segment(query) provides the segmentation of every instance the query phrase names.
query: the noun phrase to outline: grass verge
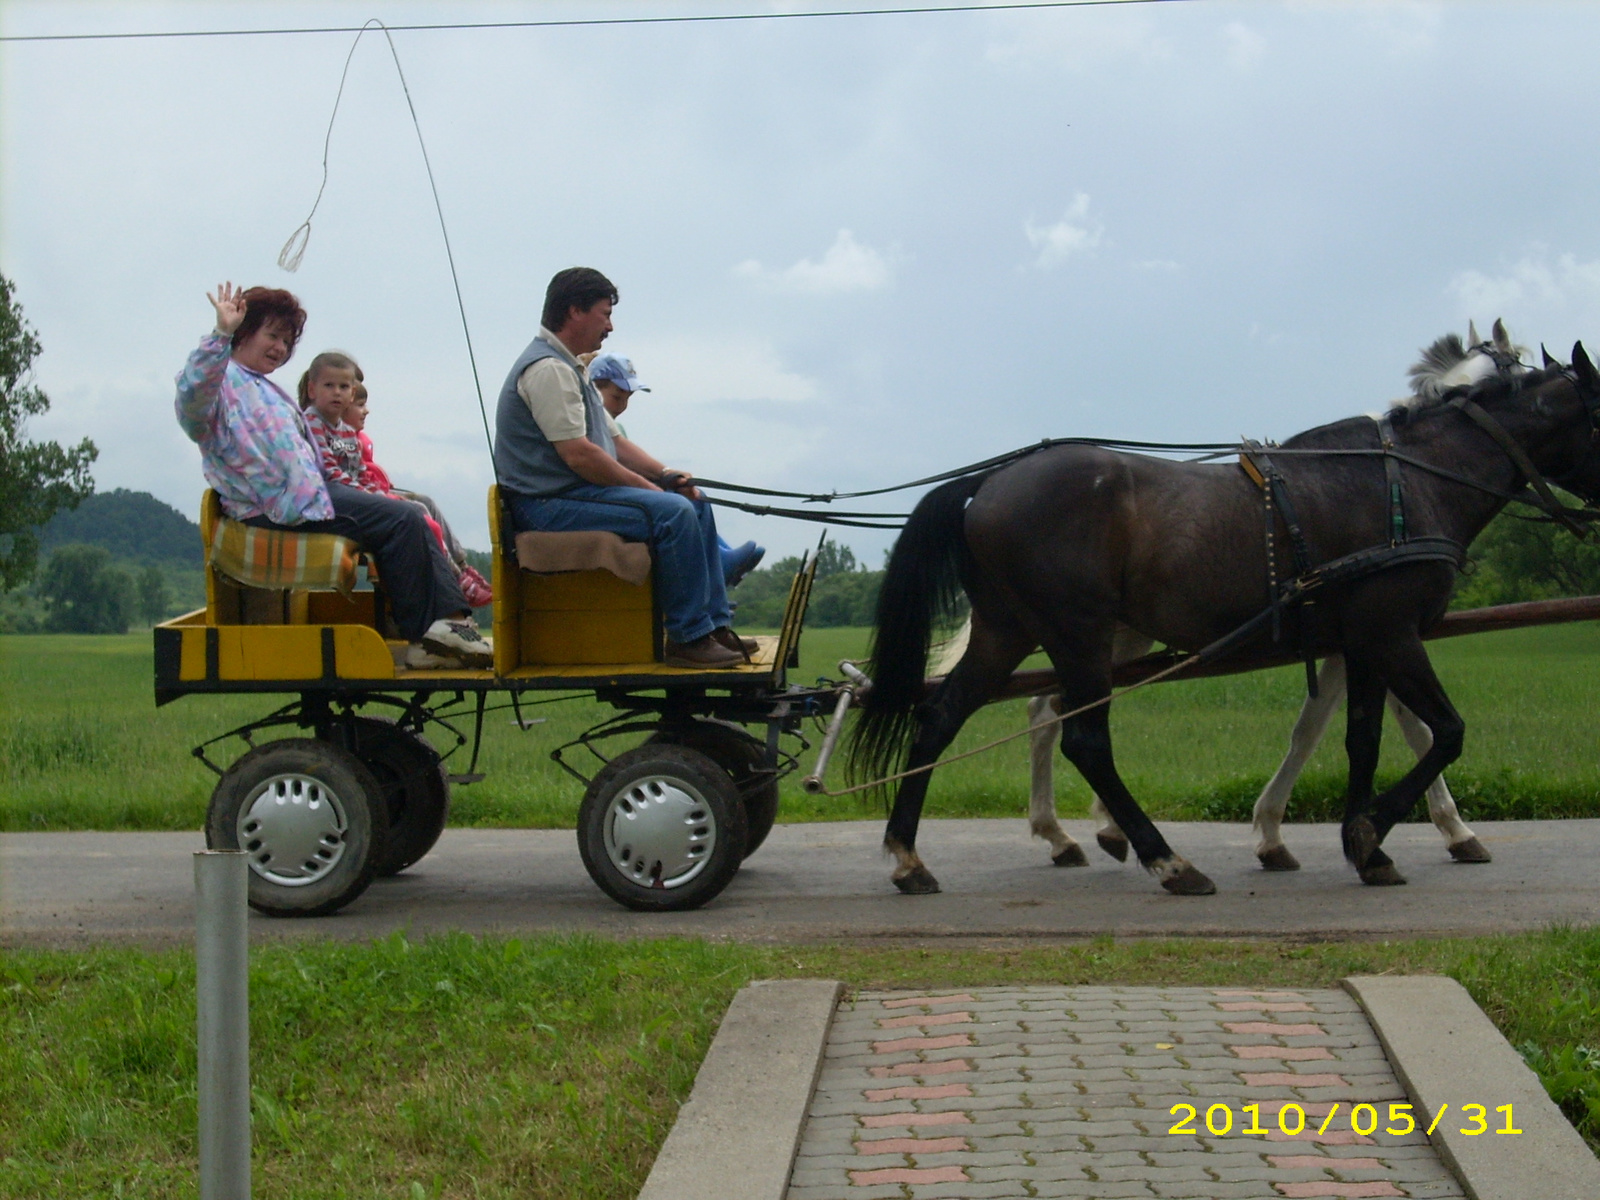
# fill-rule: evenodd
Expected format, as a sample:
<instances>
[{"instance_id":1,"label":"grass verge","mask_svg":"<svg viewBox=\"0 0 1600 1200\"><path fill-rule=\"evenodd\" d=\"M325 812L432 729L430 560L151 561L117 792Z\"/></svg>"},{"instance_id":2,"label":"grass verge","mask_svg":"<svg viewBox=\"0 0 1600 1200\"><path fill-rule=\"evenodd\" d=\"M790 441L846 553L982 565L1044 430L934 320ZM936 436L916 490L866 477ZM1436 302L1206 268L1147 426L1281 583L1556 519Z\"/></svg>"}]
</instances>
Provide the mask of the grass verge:
<instances>
[{"instance_id":1,"label":"grass verge","mask_svg":"<svg viewBox=\"0 0 1600 1200\"><path fill-rule=\"evenodd\" d=\"M1559 929L1533 936L1305 945L1249 941L1112 941L988 950L841 946L755 946L687 941L614 942L588 937L384 939L370 944L267 944L252 951L252 1024L256 1196L271 1198L601 1198L636 1194L732 993L753 977L838 977L854 987L980 986L997 983L1328 986L1353 973L1445 973L1460 980L1513 1044L1520 1047L1593 1147L1600 1138L1600 931ZM0 952L0 1197L173 1197L193 1195L195 1148L193 961L188 952L105 948L79 952Z\"/></svg>"}]
</instances>

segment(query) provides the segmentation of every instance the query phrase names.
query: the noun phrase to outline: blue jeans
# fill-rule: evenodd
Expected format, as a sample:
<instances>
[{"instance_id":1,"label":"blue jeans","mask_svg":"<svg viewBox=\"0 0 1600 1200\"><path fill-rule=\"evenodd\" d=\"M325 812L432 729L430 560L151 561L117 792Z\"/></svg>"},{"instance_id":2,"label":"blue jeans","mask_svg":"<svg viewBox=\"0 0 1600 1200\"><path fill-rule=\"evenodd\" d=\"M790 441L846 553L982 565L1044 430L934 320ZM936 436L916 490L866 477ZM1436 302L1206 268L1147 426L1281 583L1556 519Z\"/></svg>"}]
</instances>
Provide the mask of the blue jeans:
<instances>
[{"instance_id":1,"label":"blue jeans","mask_svg":"<svg viewBox=\"0 0 1600 1200\"><path fill-rule=\"evenodd\" d=\"M655 590L667 637L683 645L731 623L712 506L703 500L692 501L676 493L582 484L551 498L512 494L509 498L514 527L519 531L562 532L599 530L616 533L626 540L651 543L655 557Z\"/></svg>"}]
</instances>

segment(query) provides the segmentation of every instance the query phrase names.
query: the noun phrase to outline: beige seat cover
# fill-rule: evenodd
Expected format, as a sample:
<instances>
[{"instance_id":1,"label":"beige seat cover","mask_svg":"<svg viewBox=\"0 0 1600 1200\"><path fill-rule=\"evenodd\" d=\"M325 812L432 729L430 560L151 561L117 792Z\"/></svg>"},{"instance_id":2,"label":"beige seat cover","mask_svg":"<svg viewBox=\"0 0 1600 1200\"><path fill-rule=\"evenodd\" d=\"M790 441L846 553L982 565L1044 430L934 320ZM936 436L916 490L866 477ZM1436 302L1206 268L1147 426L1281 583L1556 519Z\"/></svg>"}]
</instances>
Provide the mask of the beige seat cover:
<instances>
[{"instance_id":1,"label":"beige seat cover","mask_svg":"<svg viewBox=\"0 0 1600 1200\"><path fill-rule=\"evenodd\" d=\"M563 532L541 532L530 531L516 533L515 542L518 562L522 569L543 574L604 569L633 585L643 585L649 579L651 563L648 545L640 542L627 542L614 533L595 531Z\"/></svg>"}]
</instances>

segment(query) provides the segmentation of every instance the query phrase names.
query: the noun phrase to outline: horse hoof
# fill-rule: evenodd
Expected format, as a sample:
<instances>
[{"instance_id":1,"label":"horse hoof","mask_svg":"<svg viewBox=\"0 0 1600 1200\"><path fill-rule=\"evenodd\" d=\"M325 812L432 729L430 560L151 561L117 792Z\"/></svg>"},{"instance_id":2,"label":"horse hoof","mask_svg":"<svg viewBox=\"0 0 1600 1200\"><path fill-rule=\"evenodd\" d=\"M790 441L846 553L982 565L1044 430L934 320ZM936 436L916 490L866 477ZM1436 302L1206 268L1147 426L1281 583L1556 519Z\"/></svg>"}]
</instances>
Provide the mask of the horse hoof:
<instances>
[{"instance_id":1,"label":"horse hoof","mask_svg":"<svg viewBox=\"0 0 1600 1200\"><path fill-rule=\"evenodd\" d=\"M1379 854L1379 841L1375 828L1366 816L1358 815L1345 823L1341 832L1344 854L1348 861L1359 870L1366 869L1375 854Z\"/></svg>"},{"instance_id":2,"label":"horse hoof","mask_svg":"<svg viewBox=\"0 0 1600 1200\"><path fill-rule=\"evenodd\" d=\"M1295 871L1300 869L1300 865L1297 860L1285 846L1280 845L1259 854L1258 858L1263 868L1268 871Z\"/></svg>"},{"instance_id":3,"label":"horse hoof","mask_svg":"<svg viewBox=\"0 0 1600 1200\"><path fill-rule=\"evenodd\" d=\"M1170 893L1176 895L1207 895L1214 894L1216 890L1215 884L1207 877L1191 865L1185 864L1179 871L1161 880L1161 886Z\"/></svg>"},{"instance_id":4,"label":"horse hoof","mask_svg":"<svg viewBox=\"0 0 1600 1200\"><path fill-rule=\"evenodd\" d=\"M1461 842L1448 846L1451 857L1457 862L1466 863L1488 863L1492 861L1492 856L1476 837L1471 837Z\"/></svg>"},{"instance_id":5,"label":"horse hoof","mask_svg":"<svg viewBox=\"0 0 1600 1200\"><path fill-rule=\"evenodd\" d=\"M1126 862L1129 850L1129 844L1126 839L1109 836L1098 832L1095 839L1103 851L1120 862Z\"/></svg>"},{"instance_id":6,"label":"horse hoof","mask_svg":"<svg viewBox=\"0 0 1600 1200\"><path fill-rule=\"evenodd\" d=\"M910 895L935 894L941 890L936 878L923 866L919 865L903 876L894 877L892 881L901 892Z\"/></svg>"},{"instance_id":7,"label":"horse hoof","mask_svg":"<svg viewBox=\"0 0 1600 1200\"><path fill-rule=\"evenodd\" d=\"M1088 861L1081 847L1074 843L1053 856L1051 862L1058 867L1079 867L1088 865Z\"/></svg>"},{"instance_id":8,"label":"horse hoof","mask_svg":"<svg viewBox=\"0 0 1600 1200\"><path fill-rule=\"evenodd\" d=\"M1380 864L1371 864L1360 869L1358 873L1362 883L1371 886L1390 886L1403 885L1408 882L1398 871L1392 862L1385 862Z\"/></svg>"}]
</instances>

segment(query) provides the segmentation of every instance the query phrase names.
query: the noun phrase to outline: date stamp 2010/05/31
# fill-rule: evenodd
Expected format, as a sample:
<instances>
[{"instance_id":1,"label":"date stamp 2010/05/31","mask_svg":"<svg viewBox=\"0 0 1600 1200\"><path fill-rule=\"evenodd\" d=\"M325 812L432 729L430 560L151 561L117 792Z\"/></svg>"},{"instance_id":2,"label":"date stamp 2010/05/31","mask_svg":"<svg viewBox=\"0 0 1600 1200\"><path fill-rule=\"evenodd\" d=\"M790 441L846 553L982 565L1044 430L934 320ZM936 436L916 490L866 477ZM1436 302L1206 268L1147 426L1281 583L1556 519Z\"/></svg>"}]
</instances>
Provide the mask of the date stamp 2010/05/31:
<instances>
[{"instance_id":1,"label":"date stamp 2010/05/31","mask_svg":"<svg viewBox=\"0 0 1600 1200\"><path fill-rule=\"evenodd\" d=\"M1241 1106L1238 1127L1236 1131L1234 1108L1224 1103L1211 1104L1202 1114L1195 1104L1177 1103L1168 1112L1178 1119L1166 1132L1173 1135L1193 1135L1202 1132L1195 1124L1200 1120L1211 1135L1220 1137L1231 1134L1265 1136L1275 1132L1288 1139L1303 1136L1308 1128L1306 1111L1301 1105L1289 1101L1278 1108L1275 1130L1261 1124L1260 1103ZM1457 1132L1470 1137L1485 1134L1518 1135L1524 1131L1514 1125L1513 1104L1501 1105L1492 1110L1504 1116L1499 1128L1494 1128L1489 1118L1489 1107L1471 1102L1458 1107L1468 1123ZM1382 1131L1392 1136L1408 1136L1419 1127L1411 1102L1387 1103L1387 1121ZM1380 1126L1378 1106L1368 1103L1353 1104L1344 1115L1350 1131L1363 1137L1372 1135ZM1316 1132L1319 1137L1342 1127L1335 1123L1344 1106L1333 1102ZM1431 1137L1451 1106L1447 1102L1434 1114L1424 1133Z\"/></svg>"}]
</instances>

